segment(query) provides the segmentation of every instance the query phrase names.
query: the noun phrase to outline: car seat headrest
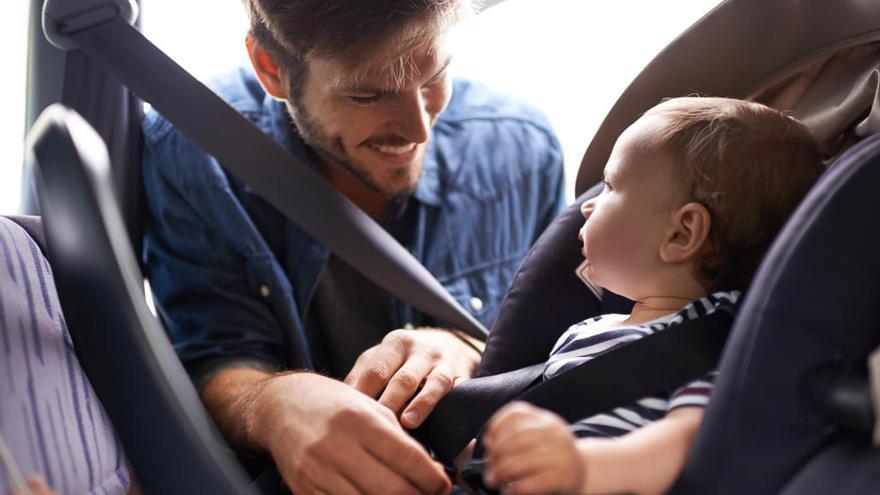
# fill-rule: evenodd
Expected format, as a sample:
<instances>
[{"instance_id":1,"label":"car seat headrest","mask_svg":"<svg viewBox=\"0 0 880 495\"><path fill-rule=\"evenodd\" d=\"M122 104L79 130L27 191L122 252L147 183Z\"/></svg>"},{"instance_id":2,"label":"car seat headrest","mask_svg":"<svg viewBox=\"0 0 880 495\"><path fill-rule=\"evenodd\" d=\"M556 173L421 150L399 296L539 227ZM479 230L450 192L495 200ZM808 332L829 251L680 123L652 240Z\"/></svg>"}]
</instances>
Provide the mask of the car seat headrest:
<instances>
[{"instance_id":1,"label":"car seat headrest","mask_svg":"<svg viewBox=\"0 0 880 495\"><path fill-rule=\"evenodd\" d=\"M807 66L853 47L870 44L880 40L880 2L867 2L863 0L839 0L832 2L804 2L800 0L726 0L683 33L652 60L621 95L595 134L583 158L577 178L575 192L579 195L597 182L617 137L642 114L665 98L694 94L746 98ZM834 112L837 102L829 98L816 100L815 115L828 111ZM853 80L842 76L834 83L845 90L852 86ZM823 77L822 85L836 79ZM792 110L785 106L775 106L781 110Z\"/></svg>"},{"instance_id":2,"label":"car seat headrest","mask_svg":"<svg viewBox=\"0 0 880 495\"><path fill-rule=\"evenodd\" d=\"M601 192L601 185L597 185L582 195L547 227L524 260L499 308L498 317L490 331L484 355L476 374L482 376L497 374L545 361L558 337L571 325L591 316L603 313L629 312L632 303L621 296L605 291L600 301L575 274L575 270L583 260L577 233L584 220L579 205Z\"/></svg>"},{"instance_id":3,"label":"car seat headrest","mask_svg":"<svg viewBox=\"0 0 880 495\"><path fill-rule=\"evenodd\" d=\"M874 43L851 47L817 58L784 74L753 93L748 98L776 108L788 110L807 125L822 144L827 156L836 155L862 138L880 132L880 43Z\"/></svg>"}]
</instances>

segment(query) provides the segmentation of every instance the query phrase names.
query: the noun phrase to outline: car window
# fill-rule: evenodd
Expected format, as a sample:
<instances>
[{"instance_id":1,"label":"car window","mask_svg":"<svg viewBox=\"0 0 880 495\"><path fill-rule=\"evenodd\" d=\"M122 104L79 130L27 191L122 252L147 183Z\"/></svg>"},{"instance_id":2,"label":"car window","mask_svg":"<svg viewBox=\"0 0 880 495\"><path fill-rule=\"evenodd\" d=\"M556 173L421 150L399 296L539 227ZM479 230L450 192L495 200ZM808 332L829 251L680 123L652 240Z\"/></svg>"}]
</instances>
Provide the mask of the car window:
<instances>
[{"instance_id":1,"label":"car window","mask_svg":"<svg viewBox=\"0 0 880 495\"><path fill-rule=\"evenodd\" d=\"M580 0L506 0L481 13L463 32L462 47L456 57L457 74L483 81L494 87L519 95L545 111L558 136L564 150L568 199L573 200L575 178L584 152L602 121L624 89L655 55L692 24L718 4L719 0L680 0L669 2L641 0L588 1Z\"/></svg>"},{"instance_id":2,"label":"car window","mask_svg":"<svg viewBox=\"0 0 880 495\"><path fill-rule=\"evenodd\" d=\"M5 47L3 61L5 74L0 82L0 139L0 214L14 214L20 210L22 158L25 117L25 98L28 13L28 1L4 2L3 14L0 18L0 46Z\"/></svg>"}]
</instances>

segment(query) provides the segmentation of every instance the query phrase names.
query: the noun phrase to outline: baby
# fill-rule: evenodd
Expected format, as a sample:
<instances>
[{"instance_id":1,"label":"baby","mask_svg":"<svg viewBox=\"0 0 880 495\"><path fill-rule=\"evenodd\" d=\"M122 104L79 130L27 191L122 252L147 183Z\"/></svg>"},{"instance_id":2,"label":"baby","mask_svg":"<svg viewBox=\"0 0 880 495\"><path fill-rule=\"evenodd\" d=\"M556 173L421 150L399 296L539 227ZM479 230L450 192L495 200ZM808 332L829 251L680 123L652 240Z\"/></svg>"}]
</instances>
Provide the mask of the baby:
<instances>
[{"instance_id":1,"label":"baby","mask_svg":"<svg viewBox=\"0 0 880 495\"><path fill-rule=\"evenodd\" d=\"M731 99L688 97L668 100L650 110L620 136L605 167L603 193L581 205L585 222L579 233L587 263L586 276L596 285L636 301L630 315L602 315L572 326L559 338L543 371L546 380L602 353L685 320L712 313L723 302L735 302L749 282L775 235L824 169L818 144L803 123L760 104ZM513 403L492 416L483 439L488 465L483 482L508 494L561 493L664 493L680 474L711 391L714 373L675 389L570 425L554 414L523 403Z\"/></svg>"}]
</instances>

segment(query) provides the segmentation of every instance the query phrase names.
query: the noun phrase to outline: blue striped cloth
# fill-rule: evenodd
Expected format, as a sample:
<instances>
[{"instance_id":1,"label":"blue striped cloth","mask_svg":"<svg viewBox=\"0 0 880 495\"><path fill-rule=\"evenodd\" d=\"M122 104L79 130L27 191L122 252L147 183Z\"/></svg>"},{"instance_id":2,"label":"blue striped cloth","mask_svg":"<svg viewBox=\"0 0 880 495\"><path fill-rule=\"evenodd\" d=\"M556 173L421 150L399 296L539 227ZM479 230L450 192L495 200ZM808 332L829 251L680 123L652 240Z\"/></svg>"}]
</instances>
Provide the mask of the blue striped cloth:
<instances>
[{"instance_id":1,"label":"blue striped cloth","mask_svg":"<svg viewBox=\"0 0 880 495\"><path fill-rule=\"evenodd\" d=\"M0 217L0 437L10 450L13 460L25 477L40 473L52 488L63 494L121 494L128 491L130 479L126 460L108 419L78 362L62 315L49 265L39 248L23 229L10 220ZM0 462L0 494L10 494L14 488L9 467Z\"/></svg>"}]
</instances>

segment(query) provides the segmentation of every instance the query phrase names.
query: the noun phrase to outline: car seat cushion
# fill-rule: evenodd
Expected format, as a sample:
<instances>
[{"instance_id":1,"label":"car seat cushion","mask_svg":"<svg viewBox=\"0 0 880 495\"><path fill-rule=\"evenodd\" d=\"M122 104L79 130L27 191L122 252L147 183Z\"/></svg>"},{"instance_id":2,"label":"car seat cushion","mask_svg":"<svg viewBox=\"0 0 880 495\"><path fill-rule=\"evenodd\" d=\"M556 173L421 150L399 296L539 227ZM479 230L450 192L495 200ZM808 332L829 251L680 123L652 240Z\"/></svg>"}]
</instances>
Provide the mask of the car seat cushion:
<instances>
[{"instance_id":1,"label":"car seat cushion","mask_svg":"<svg viewBox=\"0 0 880 495\"><path fill-rule=\"evenodd\" d=\"M77 360L58 300L50 266L37 244L21 226L7 218L0 216L0 357L0 437L10 452L14 463L25 476L41 474L52 488L61 493L96 493L121 494L126 492L130 484L127 462L108 419ZM0 465L0 493L11 493L14 488L10 473ZM39 230L39 221L32 221L31 225Z\"/></svg>"}]
</instances>

